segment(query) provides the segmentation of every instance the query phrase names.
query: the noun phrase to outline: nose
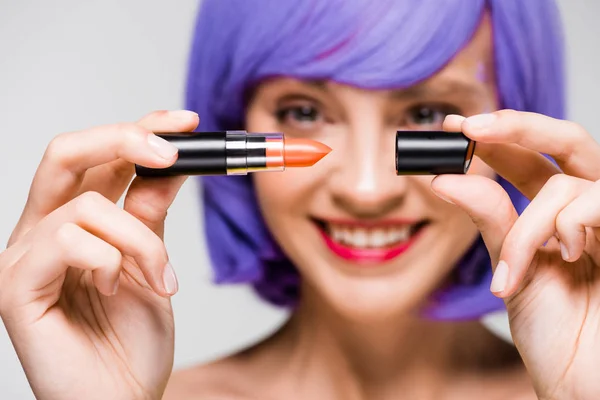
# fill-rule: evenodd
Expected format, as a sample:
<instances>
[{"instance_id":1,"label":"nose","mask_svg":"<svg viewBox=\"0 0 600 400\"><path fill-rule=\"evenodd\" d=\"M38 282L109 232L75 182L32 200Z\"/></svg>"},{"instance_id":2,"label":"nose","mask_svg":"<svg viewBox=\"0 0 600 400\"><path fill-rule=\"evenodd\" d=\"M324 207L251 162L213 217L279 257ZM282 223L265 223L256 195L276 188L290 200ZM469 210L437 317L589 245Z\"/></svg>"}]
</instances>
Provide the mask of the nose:
<instances>
[{"instance_id":1,"label":"nose","mask_svg":"<svg viewBox=\"0 0 600 400\"><path fill-rule=\"evenodd\" d=\"M336 153L336 163L338 167L333 171L330 177L331 196L335 205L355 218L374 219L384 216L401 205L405 200L410 187L410 181L408 177L402 176L396 176L394 161L394 132L367 132L363 131L348 134Z\"/></svg>"}]
</instances>

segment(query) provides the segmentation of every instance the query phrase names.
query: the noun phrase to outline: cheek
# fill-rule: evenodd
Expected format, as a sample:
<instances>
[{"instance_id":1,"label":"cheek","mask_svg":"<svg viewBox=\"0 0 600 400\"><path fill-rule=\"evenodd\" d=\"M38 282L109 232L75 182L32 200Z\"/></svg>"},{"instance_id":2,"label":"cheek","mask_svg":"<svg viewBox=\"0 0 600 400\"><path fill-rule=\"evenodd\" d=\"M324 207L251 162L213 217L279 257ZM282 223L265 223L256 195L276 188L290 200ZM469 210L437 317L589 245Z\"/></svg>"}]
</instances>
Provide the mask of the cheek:
<instances>
[{"instance_id":1,"label":"cheek","mask_svg":"<svg viewBox=\"0 0 600 400\"><path fill-rule=\"evenodd\" d=\"M290 203L290 199L294 199L294 188L289 188L290 185L286 185L286 180L282 178L282 174L274 172L272 173L254 174L253 179L254 185L257 197L260 204L261 208L265 214L269 214L269 210L283 208L286 204Z\"/></svg>"},{"instance_id":2,"label":"cheek","mask_svg":"<svg viewBox=\"0 0 600 400\"><path fill-rule=\"evenodd\" d=\"M308 205L318 189L313 176L307 171L295 170L288 170L284 172L273 172L257 174L253 175L253 180L257 196L262 210L266 217L272 220L288 216L299 215L305 215L308 209Z\"/></svg>"},{"instance_id":3,"label":"cheek","mask_svg":"<svg viewBox=\"0 0 600 400\"><path fill-rule=\"evenodd\" d=\"M280 173L270 173L254 174L253 180L257 198L263 218L269 231L284 253L298 266L305 265L315 254L306 252L306 242L312 240L315 228L310 217L314 215L311 211L323 201L322 191L315 184L315 177L306 171L294 170L290 170Z\"/></svg>"}]
</instances>

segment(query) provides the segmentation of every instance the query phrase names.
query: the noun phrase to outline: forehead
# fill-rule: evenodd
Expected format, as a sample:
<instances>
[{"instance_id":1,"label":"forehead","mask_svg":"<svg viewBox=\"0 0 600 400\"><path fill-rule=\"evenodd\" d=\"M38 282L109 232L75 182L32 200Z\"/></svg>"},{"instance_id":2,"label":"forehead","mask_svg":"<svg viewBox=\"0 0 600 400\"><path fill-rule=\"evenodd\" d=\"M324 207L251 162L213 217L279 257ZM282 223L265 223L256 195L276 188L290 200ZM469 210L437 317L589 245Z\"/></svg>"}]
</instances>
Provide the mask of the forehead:
<instances>
[{"instance_id":1,"label":"forehead","mask_svg":"<svg viewBox=\"0 0 600 400\"><path fill-rule=\"evenodd\" d=\"M485 109L497 107L497 96L492 31L489 15L486 14L473 36L461 50L439 71L429 78L420 83L405 89L392 91L394 96L399 98L428 97L446 96L452 93L455 97L465 95L472 99L477 99Z\"/></svg>"},{"instance_id":2,"label":"forehead","mask_svg":"<svg viewBox=\"0 0 600 400\"><path fill-rule=\"evenodd\" d=\"M388 93L393 98L402 99L418 97L429 97L444 96L450 93L473 95L477 97L495 95L495 83L494 60L492 33L492 27L489 17L486 13L472 37L465 45L444 67L427 79L410 87L402 89L376 90L382 94ZM341 84L334 81L320 80L301 80L291 77L279 76L264 81L256 88L258 93L280 88L292 89L296 88L300 89L305 88L318 91L328 91L340 88L346 88L346 84ZM369 91L371 90L354 88L355 91Z\"/></svg>"},{"instance_id":3,"label":"forehead","mask_svg":"<svg viewBox=\"0 0 600 400\"><path fill-rule=\"evenodd\" d=\"M429 79L428 81L433 82L440 80L476 80L484 84L494 84L494 59L492 33L492 28L489 16L486 14L472 38L443 69Z\"/></svg>"}]
</instances>

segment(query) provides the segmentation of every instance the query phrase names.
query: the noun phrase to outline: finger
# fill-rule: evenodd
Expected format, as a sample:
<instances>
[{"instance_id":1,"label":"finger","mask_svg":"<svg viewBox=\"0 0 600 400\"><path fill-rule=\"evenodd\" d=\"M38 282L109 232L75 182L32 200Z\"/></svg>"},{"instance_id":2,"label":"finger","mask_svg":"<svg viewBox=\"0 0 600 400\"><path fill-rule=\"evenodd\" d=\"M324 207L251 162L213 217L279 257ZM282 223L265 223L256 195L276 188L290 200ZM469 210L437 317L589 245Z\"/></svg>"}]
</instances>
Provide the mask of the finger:
<instances>
[{"instance_id":1,"label":"finger","mask_svg":"<svg viewBox=\"0 0 600 400\"><path fill-rule=\"evenodd\" d=\"M95 128L81 132L72 132L57 136L48 147L34 178L27 202L20 224L33 226L39 220L80 193L85 174L88 169L121 159L133 164L145 165L150 167L163 168L173 164L177 157L177 148L171 144L155 135L147 129L135 124L120 124Z\"/></svg>"},{"instance_id":2,"label":"finger","mask_svg":"<svg viewBox=\"0 0 600 400\"><path fill-rule=\"evenodd\" d=\"M509 182L526 197L531 200L552 176L562 172L552 162L538 152L510 143L477 143L475 154L498 174ZM466 118L456 115L450 115L446 117L442 128L447 131L460 131Z\"/></svg>"},{"instance_id":3,"label":"finger","mask_svg":"<svg viewBox=\"0 0 600 400\"><path fill-rule=\"evenodd\" d=\"M167 215L167 211L173 202L177 194L188 177L182 176L178 176L158 179L147 179L136 177L130 187L125 198L124 205L125 210L142 222L160 238L164 238L164 223Z\"/></svg>"},{"instance_id":4,"label":"finger","mask_svg":"<svg viewBox=\"0 0 600 400\"><path fill-rule=\"evenodd\" d=\"M88 170L81 188L80 193L88 191L97 191L112 201L116 202L120 198L131 182L135 169L133 164L124 159L119 159L97 167ZM139 120L136 124L146 129L155 133L186 132L194 130L198 126L199 120L198 115L194 112L183 110L175 111L158 111L150 113Z\"/></svg>"},{"instance_id":5,"label":"finger","mask_svg":"<svg viewBox=\"0 0 600 400\"><path fill-rule=\"evenodd\" d=\"M34 178L23 214L21 223L33 225L52 211L74 198L79 191L87 169L121 158L131 162L164 167L170 165L175 161L177 151L174 147L147 130L136 125L130 124L124 124L95 128L87 131L64 134L55 138L48 148Z\"/></svg>"},{"instance_id":6,"label":"finger","mask_svg":"<svg viewBox=\"0 0 600 400\"><path fill-rule=\"evenodd\" d=\"M92 271L94 284L99 291L106 296L110 296L116 293L121 265L122 256L119 250L73 223L64 223L49 240L36 242L14 267L13 280L10 285L18 291L31 294L47 287L49 282L54 282L62 276L68 267Z\"/></svg>"},{"instance_id":7,"label":"finger","mask_svg":"<svg viewBox=\"0 0 600 400\"><path fill-rule=\"evenodd\" d=\"M18 310L20 305L27 304L38 299L45 299L53 302L57 300L64 281L65 273L69 267L91 271L93 282L98 291L106 296L110 296L116 293L121 266L122 255L116 248L72 223L65 223L58 229L52 237L35 242L28 250L16 263L5 270L0 281L0 302L3 316L8 316L12 310ZM45 312L45 307L39 312Z\"/></svg>"},{"instance_id":8,"label":"finger","mask_svg":"<svg viewBox=\"0 0 600 400\"><path fill-rule=\"evenodd\" d=\"M534 198L551 177L562 172L552 162L539 153L533 151L514 144L501 144L477 143L475 154L499 175L509 182L526 197L530 200Z\"/></svg>"},{"instance_id":9,"label":"finger","mask_svg":"<svg viewBox=\"0 0 600 400\"><path fill-rule=\"evenodd\" d=\"M503 297L510 296L518 289L537 252L556 232L556 219L561 210L584 191L590 185L589 181L561 174L553 176L523 212L507 235L501 250L500 258L507 266L509 273L503 290L497 294Z\"/></svg>"},{"instance_id":10,"label":"finger","mask_svg":"<svg viewBox=\"0 0 600 400\"><path fill-rule=\"evenodd\" d=\"M193 130L198 126L199 122L198 114L192 111L184 110L178 110L172 111L160 110L148 114L140 119L137 124L155 133L187 132Z\"/></svg>"},{"instance_id":11,"label":"finger","mask_svg":"<svg viewBox=\"0 0 600 400\"><path fill-rule=\"evenodd\" d=\"M461 132L462 125L466 117L460 115L452 114L448 114L444 120L442 126L442 130L450 132Z\"/></svg>"},{"instance_id":12,"label":"finger","mask_svg":"<svg viewBox=\"0 0 600 400\"><path fill-rule=\"evenodd\" d=\"M600 180L589 185L587 189L565 207L558 215L556 219L556 227L558 235L562 244L562 255L565 261L573 262L580 258L585 248L587 236L586 228L591 228L597 231L600 226Z\"/></svg>"},{"instance_id":13,"label":"finger","mask_svg":"<svg viewBox=\"0 0 600 400\"><path fill-rule=\"evenodd\" d=\"M498 260L504 239L518 216L516 211L506 192L498 183L486 177L475 175L439 175L432 180L431 188L434 193L443 199L454 204L466 212L470 217L480 232L490 254L493 270Z\"/></svg>"},{"instance_id":14,"label":"finger","mask_svg":"<svg viewBox=\"0 0 600 400\"><path fill-rule=\"evenodd\" d=\"M164 227L167 211L187 177L184 176L180 177L173 177L158 179L145 179L140 177L136 177L130 187L125 198L124 205L124 210L136 218L144 224L158 236L162 239L164 238ZM164 285L170 292L175 293L178 289L178 284L175 272L169 264L165 270L163 276ZM129 268L126 262L125 267L126 272L136 281L140 281L138 272Z\"/></svg>"},{"instance_id":15,"label":"finger","mask_svg":"<svg viewBox=\"0 0 600 400\"><path fill-rule=\"evenodd\" d=\"M132 257L141 271L145 280L156 293L162 296L172 296L178 288L172 285L172 280L166 283L165 276L171 278L172 273L164 243L159 237L140 221L107 199L94 192L87 192L53 212L23 239L29 243L48 240L60 226L68 222L74 223L115 247L124 255Z\"/></svg>"},{"instance_id":16,"label":"finger","mask_svg":"<svg viewBox=\"0 0 600 400\"><path fill-rule=\"evenodd\" d=\"M556 119L535 113L519 112L511 110L502 110L489 114L483 114L467 118L463 123L461 131L467 136L478 142L485 143L513 143L534 151L550 155L555 160L562 171L567 174L594 181L600 178L600 145L579 125L573 122Z\"/></svg>"}]
</instances>

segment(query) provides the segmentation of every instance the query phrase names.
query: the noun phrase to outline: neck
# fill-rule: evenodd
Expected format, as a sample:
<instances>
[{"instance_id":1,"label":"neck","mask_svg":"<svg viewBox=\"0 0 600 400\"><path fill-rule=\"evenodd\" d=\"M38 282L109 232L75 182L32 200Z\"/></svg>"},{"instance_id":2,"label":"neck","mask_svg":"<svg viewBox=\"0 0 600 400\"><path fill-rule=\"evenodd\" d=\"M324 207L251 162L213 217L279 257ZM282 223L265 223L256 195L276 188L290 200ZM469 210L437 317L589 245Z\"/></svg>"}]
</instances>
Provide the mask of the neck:
<instances>
[{"instance_id":1,"label":"neck","mask_svg":"<svg viewBox=\"0 0 600 400\"><path fill-rule=\"evenodd\" d=\"M480 380L493 375L502 375L506 378L507 371L522 370L516 349L496 338L477 322L462 322L458 323L427 321L411 315L399 315L392 317L373 318L366 322L344 317L305 290L302 301L288 324L282 332L282 337L291 354L290 365L300 365L304 375L313 373L328 377L327 381L342 385L348 382L350 387L330 389L336 392L371 394L368 398L382 397L379 392L388 390L392 392L400 386L427 390L432 394L463 378ZM425 393L419 393L419 398L425 398Z\"/></svg>"}]
</instances>

